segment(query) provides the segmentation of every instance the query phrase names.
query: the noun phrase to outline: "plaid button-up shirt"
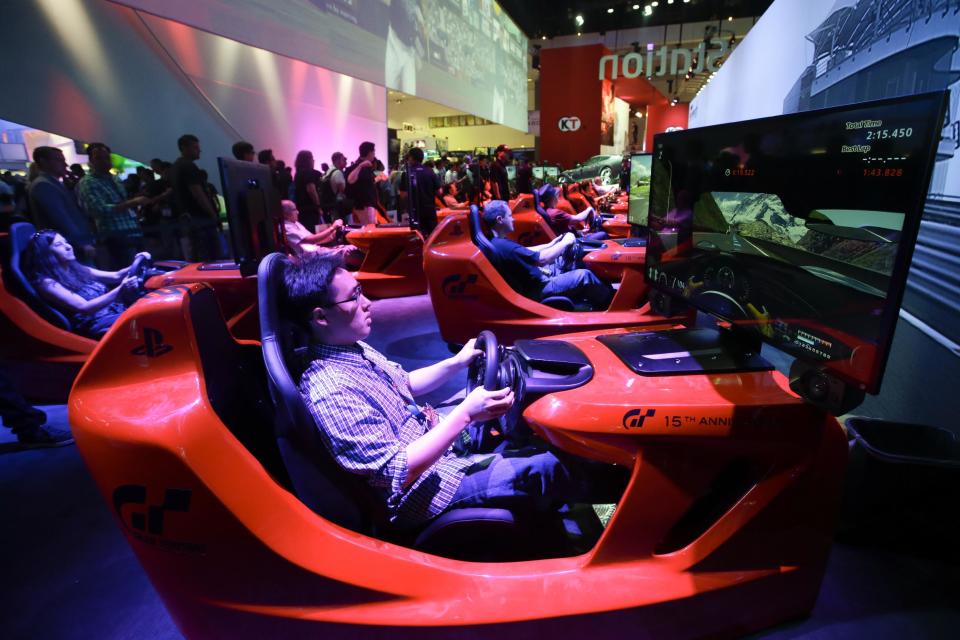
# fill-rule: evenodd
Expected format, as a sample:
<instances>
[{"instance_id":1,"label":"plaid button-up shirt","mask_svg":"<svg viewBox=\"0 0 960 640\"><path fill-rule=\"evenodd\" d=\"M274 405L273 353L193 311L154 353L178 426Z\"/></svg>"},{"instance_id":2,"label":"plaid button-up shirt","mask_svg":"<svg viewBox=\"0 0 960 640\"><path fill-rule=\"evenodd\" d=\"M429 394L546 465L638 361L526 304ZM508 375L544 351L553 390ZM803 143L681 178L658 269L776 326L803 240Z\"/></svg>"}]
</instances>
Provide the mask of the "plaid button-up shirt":
<instances>
[{"instance_id":1,"label":"plaid button-up shirt","mask_svg":"<svg viewBox=\"0 0 960 640\"><path fill-rule=\"evenodd\" d=\"M300 382L299 388L327 448L340 465L348 471L364 476L369 484L383 495L392 521L402 527L421 524L442 513L450 504L467 468L488 456L457 456L450 447L409 488L403 488L408 472L406 447L429 430L426 418L413 400L408 373L362 341L350 346L315 344L297 353L307 365Z\"/></svg>"},{"instance_id":2,"label":"plaid button-up shirt","mask_svg":"<svg viewBox=\"0 0 960 640\"><path fill-rule=\"evenodd\" d=\"M77 186L77 191L79 202L86 212L95 220L98 232L102 234L142 235L140 227L132 211L127 208L119 209L116 205L126 199L124 187L114 175L100 176L92 173L82 177Z\"/></svg>"}]
</instances>

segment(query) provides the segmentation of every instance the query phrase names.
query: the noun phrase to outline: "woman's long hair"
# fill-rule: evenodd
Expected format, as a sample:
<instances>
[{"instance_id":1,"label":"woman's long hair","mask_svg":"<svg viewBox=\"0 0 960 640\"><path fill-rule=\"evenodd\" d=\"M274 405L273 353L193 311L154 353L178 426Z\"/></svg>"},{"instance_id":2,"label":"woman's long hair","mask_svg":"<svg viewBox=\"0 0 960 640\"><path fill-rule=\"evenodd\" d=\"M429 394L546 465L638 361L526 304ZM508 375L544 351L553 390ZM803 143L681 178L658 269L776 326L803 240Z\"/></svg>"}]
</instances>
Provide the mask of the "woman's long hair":
<instances>
[{"instance_id":1,"label":"woman's long hair","mask_svg":"<svg viewBox=\"0 0 960 640\"><path fill-rule=\"evenodd\" d=\"M45 278L49 278L71 291L77 292L86 284L94 280L89 269L75 260L62 264L50 248L58 232L49 229L37 232L33 237L24 251L23 262L23 271L34 286L38 287Z\"/></svg>"},{"instance_id":2,"label":"woman's long hair","mask_svg":"<svg viewBox=\"0 0 960 640\"><path fill-rule=\"evenodd\" d=\"M297 153L295 159L294 166L297 172L312 170L314 166L314 158L312 152L308 150L302 150Z\"/></svg>"}]
</instances>

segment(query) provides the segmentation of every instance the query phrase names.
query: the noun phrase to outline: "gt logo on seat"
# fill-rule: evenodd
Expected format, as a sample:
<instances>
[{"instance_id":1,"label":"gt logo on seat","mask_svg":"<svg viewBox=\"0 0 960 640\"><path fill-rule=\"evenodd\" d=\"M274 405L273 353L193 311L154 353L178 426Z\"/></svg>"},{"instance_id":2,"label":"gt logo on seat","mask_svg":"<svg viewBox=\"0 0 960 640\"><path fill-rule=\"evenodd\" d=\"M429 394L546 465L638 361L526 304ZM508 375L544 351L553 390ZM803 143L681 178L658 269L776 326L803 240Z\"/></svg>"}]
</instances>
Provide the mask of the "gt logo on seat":
<instances>
[{"instance_id":1,"label":"gt logo on seat","mask_svg":"<svg viewBox=\"0 0 960 640\"><path fill-rule=\"evenodd\" d=\"M470 274L466 276L456 274L446 277L442 284L442 290L447 297L454 298L461 298L465 297L464 293L469 284L473 284L477 282L477 274Z\"/></svg>"},{"instance_id":2,"label":"gt logo on seat","mask_svg":"<svg viewBox=\"0 0 960 640\"><path fill-rule=\"evenodd\" d=\"M116 488L113 493L113 505L118 516L124 524L138 531L156 535L164 534L164 512L185 512L189 510L192 491L184 489L166 489L162 504L149 506L144 510L131 511L129 525L123 515L122 510L125 505L130 504L146 506L147 488L142 485L123 485Z\"/></svg>"},{"instance_id":3,"label":"gt logo on seat","mask_svg":"<svg viewBox=\"0 0 960 640\"><path fill-rule=\"evenodd\" d=\"M642 409L632 409L623 416L622 424L625 429L638 428L642 428L646 418L655 416L656 410L654 409L649 409L644 412Z\"/></svg>"},{"instance_id":4,"label":"gt logo on seat","mask_svg":"<svg viewBox=\"0 0 960 640\"><path fill-rule=\"evenodd\" d=\"M579 130L581 126L581 122L579 118L574 116L562 117L558 122L558 127L560 131L567 132L571 132Z\"/></svg>"}]
</instances>

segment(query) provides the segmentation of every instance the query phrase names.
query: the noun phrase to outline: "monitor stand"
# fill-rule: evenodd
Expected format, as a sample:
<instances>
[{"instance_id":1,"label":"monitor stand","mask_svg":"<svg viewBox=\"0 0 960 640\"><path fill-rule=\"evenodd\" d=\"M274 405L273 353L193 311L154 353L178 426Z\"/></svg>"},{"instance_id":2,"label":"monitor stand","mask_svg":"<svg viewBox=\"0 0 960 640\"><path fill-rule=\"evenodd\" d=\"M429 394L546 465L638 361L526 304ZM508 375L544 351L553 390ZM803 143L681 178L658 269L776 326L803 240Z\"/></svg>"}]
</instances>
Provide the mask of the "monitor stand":
<instances>
[{"instance_id":1,"label":"monitor stand","mask_svg":"<svg viewBox=\"0 0 960 640\"><path fill-rule=\"evenodd\" d=\"M687 329L664 331L649 331L597 336L598 340L612 351L635 373L646 376L685 375L767 371L775 368L760 355L761 340L754 333L736 329L708 328Z\"/></svg>"}]
</instances>

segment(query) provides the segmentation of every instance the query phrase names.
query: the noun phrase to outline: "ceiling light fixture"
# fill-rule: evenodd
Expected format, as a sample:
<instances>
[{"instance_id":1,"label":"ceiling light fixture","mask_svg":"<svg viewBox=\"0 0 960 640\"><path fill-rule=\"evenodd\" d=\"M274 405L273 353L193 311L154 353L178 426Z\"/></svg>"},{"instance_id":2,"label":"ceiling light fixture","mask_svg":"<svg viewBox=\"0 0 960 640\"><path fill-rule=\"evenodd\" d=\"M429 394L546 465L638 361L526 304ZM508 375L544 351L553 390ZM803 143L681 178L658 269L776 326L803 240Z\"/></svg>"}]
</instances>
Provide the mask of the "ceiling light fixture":
<instances>
[{"instance_id":1,"label":"ceiling light fixture","mask_svg":"<svg viewBox=\"0 0 960 640\"><path fill-rule=\"evenodd\" d=\"M638 10L640 9L640 5L638 4L633 4L632 7L633 10Z\"/></svg>"},{"instance_id":2,"label":"ceiling light fixture","mask_svg":"<svg viewBox=\"0 0 960 640\"><path fill-rule=\"evenodd\" d=\"M643 13L646 17L652 15L652 7L649 5L645 5Z\"/></svg>"},{"instance_id":3,"label":"ceiling light fixture","mask_svg":"<svg viewBox=\"0 0 960 640\"><path fill-rule=\"evenodd\" d=\"M610 14L614 13L614 9L612 8L608 8L607 11L608 14Z\"/></svg>"},{"instance_id":4,"label":"ceiling light fixture","mask_svg":"<svg viewBox=\"0 0 960 640\"><path fill-rule=\"evenodd\" d=\"M577 14L574 19L575 22L577 26L582 26L584 23L584 19L582 15L581 14Z\"/></svg>"},{"instance_id":5,"label":"ceiling light fixture","mask_svg":"<svg viewBox=\"0 0 960 640\"><path fill-rule=\"evenodd\" d=\"M655 0L651 2L650 5L655 8L659 6L659 4L658 0Z\"/></svg>"},{"instance_id":6,"label":"ceiling light fixture","mask_svg":"<svg viewBox=\"0 0 960 640\"><path fill-rule=\"evenodd\" d=\"M733 18L732 16L728 16L728 22L730 22L734 19Z\"/></svg>"}]
</instances>

